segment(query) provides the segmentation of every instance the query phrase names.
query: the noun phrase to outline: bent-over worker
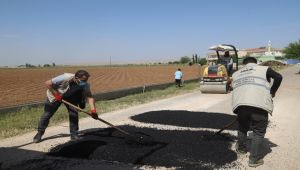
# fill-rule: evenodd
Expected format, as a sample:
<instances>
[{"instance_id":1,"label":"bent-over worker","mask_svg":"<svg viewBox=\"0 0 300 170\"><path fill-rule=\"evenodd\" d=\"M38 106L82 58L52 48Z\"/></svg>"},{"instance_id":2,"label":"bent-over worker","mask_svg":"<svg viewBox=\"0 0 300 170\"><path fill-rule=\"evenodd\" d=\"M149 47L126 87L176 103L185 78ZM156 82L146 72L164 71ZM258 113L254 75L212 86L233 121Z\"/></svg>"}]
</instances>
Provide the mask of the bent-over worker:
<instances>
[{"instance_id":1,"label":"bent-over worker","mask_svg":"<svg viewBox=\"0 0 300 170\"><path fill-rule=\"evenodd\" d=\"M280 85L282 80L282 76L278 73L269 67L265 66L261 66L257 65L257 60L253 57L248 57L244 59L243 63L245 66L233 74L233 99L232 103L233 107L233 112L237 114L239 126L238 129L238 140L236 146L236 150L238 154L244 154L248 151L246 147L247 133L251 127L253 131L253 137L251 143L249 160L248 165L251 167L255 167L259 166L263 164L263 157L261 152L262 148L263 140L266 132L268 121L268 114L272 114L273 110L273 102L272 98L275 97L276 92ZM273 79L273 86L270 85L271 79Z\"/></svg>"},{"instance_id":2,"label":"bent-over worker","mask_svg":"<svg viewBox=\"0 0 300 170\"><path fill-rule=\"evenodd\" d=\"M38 124L37 134L34 137L32 141L36 143L41 142L42 137L49 123L50 118L51 118L60 106L62 102L62 98L72 104L81 108L85 108L86 100L90 106L92 118L96 119L98 117L93 97L90 89L90 85L87 82L90 76L88 72L84 70L78 70L75 74L67 73L60 75L49 80L45 82L47 89L47 99L44 106L44 112L41 116L40 120ZM79 139L78 130L79 130L78 123L78 111L74 108L66 104L65 105L69 113L69 122L70 134L71 140L75 140Z\"/></svg>"}]
</instances>

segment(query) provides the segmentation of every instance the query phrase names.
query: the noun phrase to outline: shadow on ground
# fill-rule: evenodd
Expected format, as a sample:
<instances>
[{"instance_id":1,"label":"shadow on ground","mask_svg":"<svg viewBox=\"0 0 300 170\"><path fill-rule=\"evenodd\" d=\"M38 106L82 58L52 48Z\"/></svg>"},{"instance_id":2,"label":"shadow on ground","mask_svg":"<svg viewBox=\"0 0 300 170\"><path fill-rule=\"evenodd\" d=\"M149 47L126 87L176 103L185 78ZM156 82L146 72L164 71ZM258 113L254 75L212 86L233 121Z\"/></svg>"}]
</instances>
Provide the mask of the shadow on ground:
<instances>
[{"instance_id":1,"label":"shadow on ground","mask_svg":"<svg viewBox=\"0 0 300 170\"><path fill-rule=\"evenodd\" d=\"M267 154L268 154L272 152L272 149L271 148L279 146L269 140L268 138L264 138L263 147L262 145L262 150L260 152L263 159ZM253 133L251 132L250 132L247 137L246 146L247 144L247 150L249 151L251 148L251 141L253 137Z\"/></svg>"},{"instance_id":2,"label":"shadow on ground","mask_svg":"<svg viewBox=\"0 0 300 170\"><path fill-rule=\"evenodd\" d=\"M151 145L129 141L127 137L123 134L111 128L102 129L98 128L81 131L81 138L76 141L71 141L54 147L46 154L14 148L0 148L0 156L4 155L8 153L13 153L19 155L37 155L32 158L29 157L25 160L9 164L2 165L2 169L97 169L102 168L107 169L126 169L139 168L143 166L148 166L152 169L156 167L163 167L181 169L217 169L221 168L230 169L237 169L240 165L237 161L237 155L231 148L232 142L235 137L227 133L214 136L214 132L209 131L167 130L161 130L154 128L145 128L127 125L118 127L132 134L146 134L151 137L152 141ZM143 122L149 122L189 127L199 127L220 128L224 125L233 120L235 116L231 116L218 113L208 113L180 111L160 111L156 112L148 112L132 118L136 120L143 120ZM14 159L12 155L6 159ZM216 123L220 125L210 125ZM269 152L270 148L265 151ZM190 124L187 119L190 119ZM157 119L161 120L155 121Z\"/></svg>"}]
</instances>

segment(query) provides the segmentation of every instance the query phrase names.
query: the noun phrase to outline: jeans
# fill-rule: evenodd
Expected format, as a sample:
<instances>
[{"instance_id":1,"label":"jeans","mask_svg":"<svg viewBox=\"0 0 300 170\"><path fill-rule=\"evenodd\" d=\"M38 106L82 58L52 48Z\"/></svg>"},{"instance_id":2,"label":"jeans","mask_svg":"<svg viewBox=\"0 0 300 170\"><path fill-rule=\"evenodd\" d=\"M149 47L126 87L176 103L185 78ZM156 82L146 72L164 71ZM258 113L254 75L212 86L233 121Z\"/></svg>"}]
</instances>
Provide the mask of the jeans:
<instances>
[{"instance_id":1,"label":"jeans","mask_svg":"<svg viewBox=\"0 0 300 170\"><path fill-rule=\"evenodd\" d=\"M43 133L44 133L49 123L50 118L52 117L57 110L61 104L61 102L56 101L51 103L48 99L47 99L46 103L45 101L44 112L41 117L38 126L38 132ZM70 134L73 135L77 135L78 133L79 128L78 125L78 113L76 109L72 107L65 104L66 107L69 113L69 118Z\"/></svg>"},{"instance_id":2,"label":"jeans","mask_svg":"<svg viewBox=\"0 0 300 170\"><path fill-rule=\"evenodd\" d=\"M240 150L246 150L247 133L250 129L250 126L253 131L253 137L251 143L250 154L249 159L252 161L256 161L262 158L262 156L260 152L262 149L263 142L268 122L268 112L261 109L250 107L244 107L240 109L239 109L237 113L238 115L239 128L238 129L238 145Z\"/></svg>"}]
</instances>

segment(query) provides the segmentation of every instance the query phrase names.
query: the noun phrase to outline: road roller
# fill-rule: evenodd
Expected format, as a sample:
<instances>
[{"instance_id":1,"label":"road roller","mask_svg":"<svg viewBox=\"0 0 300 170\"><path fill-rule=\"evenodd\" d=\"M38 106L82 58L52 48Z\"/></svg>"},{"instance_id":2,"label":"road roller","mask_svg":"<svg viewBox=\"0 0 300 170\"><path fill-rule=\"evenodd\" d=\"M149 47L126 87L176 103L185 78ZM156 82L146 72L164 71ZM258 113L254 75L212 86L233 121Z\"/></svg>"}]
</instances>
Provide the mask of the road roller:
<instances>
[{"instance_id":1,"label":"road roller","mask_svg":"<svg viewBox=\"0 0 300 170\"><path fill-rule=\"evenodd\" d=\"M207 56L207 64L209 65L204 66L203 72L200 81L200 91L203 93L216 93L225 94L231 91L232 90L231 81L231 76L238 68L238 56L237 49L232 45L222 44L220 45L215 45L209 48L209 50L213 50L217 53L216 54L212 54Z\"/></svg>"}]
</instances>

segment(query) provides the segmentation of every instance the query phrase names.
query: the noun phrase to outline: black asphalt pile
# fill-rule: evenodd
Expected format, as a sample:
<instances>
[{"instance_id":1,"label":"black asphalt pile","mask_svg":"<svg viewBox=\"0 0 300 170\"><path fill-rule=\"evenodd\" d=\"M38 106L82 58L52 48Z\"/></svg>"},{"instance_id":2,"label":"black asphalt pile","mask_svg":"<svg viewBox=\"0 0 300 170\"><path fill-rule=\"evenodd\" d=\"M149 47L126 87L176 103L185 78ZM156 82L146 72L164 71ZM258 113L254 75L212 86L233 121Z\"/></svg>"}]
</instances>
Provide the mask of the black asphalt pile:
<instances>
[{"instance_id":1,"label":"black asphalt pile","mask_svg":"<svg viewBox=\"0 0 300 170\"><path fill-rule=\"evenodd\" d=\"M139 168L145 166L151 169L162 167L181 169L238 169L241 165L235 161L238 159L236 153L230 149L236 137L226 133L222 133L222 135L214 135L216 132L205 130L205 128L219 129L235 119L236 117L220 113L193 112L185 111L156 111L144 113L140 115L132 117L133 120L148 123L153 123L153 128L138 127L127 125L118 127L124 130L135 136L143 136L151 139L150 143L141 143L132 141L131 137L127 136L112 128L108 128L102 129L98 128L81 131L81 139L74 141L70 141L52 148L49 152L41 158L27 160L12 166L5 166L10 169L92 169L121 167L121 169L129 169L133 167ZM204 128L203 130L168 130L168 126L163 129L156 129L155 124L165 125L170 125L183 127ZM13 152L19 152L24 154L25 150L17 150Z\"/></svg>"},{"instance_id":2,"label":"black asphalt pile","mask_svg":"<svg viewBox=\"0 0 300 170\"><path fill-rule=\"evenodd\" d=\"M81 139L75 142L69 142L54 148L47 154L50 156L57 156L67 158L78 158L96 161L97 160L101 161L118 162L129 164L133 164L138 167L145 165L153 167L174 167L178 169L213 169L223 167L232 168L238 165L234 162L237 158L236 153L230 149L232 142L220 136L216 136L214 140L202 140L206 136L213 136L214 132L204 131L186 131L160 130L148 128L141 128L130 126L122 126L121 128L130 132L142 132L153 137L155 140L153 145L143 145L131 143L129 144L123 134L116 131L112 133L112 136L104 135L109 133L102 129L94 129L84 134ZM229 138L235 138L227 134L225 135ZM107 129L107 131L111 131L111 129Z\"/></svg>"},{"instance_id":3,"label":"black asphalt pile","mask_svg":"<svg viewBox=\"0 0 300 170\"><path fill-rule=\"evenodd\" d=\"M86 139L88 140L83 140L78 143L77 141L73 141L66 144L65 145L56 147L51 149L51 151L48 155L65 157L74 158L89 158L90 155L99 147L107 145L107 143L103 141L99 140L91 139Z\"/></svg>"},{"instance_id":4,"label":"black asphalt pile","mask_svg":"<svg viewBox=\"0 0 300 170\"><path fill-rule=\"evenodd\" d=\"M7 165L0 167L1 170L97 170L101 169L110 170L130 170L134 169L134 167L126 164L116 162L112 163L107 161L96 160L78 159L73 159L61 157L52 157L46 156L42 158L29 159L18 163Z\"/></svg>"},{"instance_id":5,"label":"black asphalt pile","mask_svg":"<svg viewBox=\"0 0 300 170\"><path fill-rule=\"evenodd\" d=\"M223 113L203 112L194 112L183 110L162 110L160 111L154 111L148 112L131 117L133 120L145 123L149 123L166 125L170 125L183 127L200 128L205 128L220 129L222 128L231 122L236 118L236 116ZM227 128L231 130L236 130L237 128L237 124L232 125L234 126Z\"/></svg>"}]
</instances>

